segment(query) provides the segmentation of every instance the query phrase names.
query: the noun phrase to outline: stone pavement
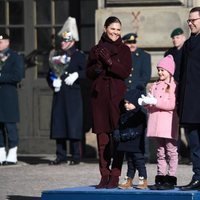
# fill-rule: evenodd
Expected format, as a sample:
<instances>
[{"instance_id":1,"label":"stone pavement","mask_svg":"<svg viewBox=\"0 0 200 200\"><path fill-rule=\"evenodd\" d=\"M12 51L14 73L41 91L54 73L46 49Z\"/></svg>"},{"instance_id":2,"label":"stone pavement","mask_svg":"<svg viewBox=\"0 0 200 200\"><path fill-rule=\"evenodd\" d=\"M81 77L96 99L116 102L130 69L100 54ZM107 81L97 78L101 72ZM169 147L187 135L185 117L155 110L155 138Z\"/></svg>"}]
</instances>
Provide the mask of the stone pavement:
<instances>
[{"instance_id":1,"label":"stone pavement","mask_svg":"<svg viewBox=\"0 0 200 200\"><path fill-rule=\"evenodd\" d=\"M98 164L97 160L86 159L78 165L72 166L65 164L57 166L48 166L49 161L55 159L54 155L19 155L19 161L17 165L13 166L0 166L0 200L40 200L42 191L47 190L55 189L59 189L68 187L85 186L94 185L98 183L100 177L98 169ZM191 179L192 173L192 165L179 165L177 175L178 185L184 185L188 183ZM154 184L154 179L156 172L156 164L147 164L148 180L148 184ZM126 171L126 163L124 163L122 172L121 181L125 175ZM137 185L137 175L133 183Z\"/></svg>"}]
</instances>

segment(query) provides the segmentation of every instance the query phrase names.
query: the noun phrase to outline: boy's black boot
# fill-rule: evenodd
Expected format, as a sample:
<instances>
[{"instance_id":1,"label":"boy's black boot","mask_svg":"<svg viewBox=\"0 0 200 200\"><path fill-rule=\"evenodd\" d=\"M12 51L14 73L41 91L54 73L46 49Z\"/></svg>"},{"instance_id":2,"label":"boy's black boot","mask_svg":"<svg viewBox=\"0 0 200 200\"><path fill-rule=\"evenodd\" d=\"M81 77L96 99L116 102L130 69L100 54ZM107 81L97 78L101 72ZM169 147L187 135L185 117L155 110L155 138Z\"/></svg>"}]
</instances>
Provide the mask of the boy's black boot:
<instances>
[{"instance_id":1,"label":"boy's black boot","mask_svg":"<svg viewBox=\"0 0 200 200\"><path fill-rule=\"evenodd\" d=\"M165 177L165 181L163 185L161 186L160 186L159 190L170 190L175 188L175 185L177 185L177 178L175 176L171 176L167 175Z\"/></svg>"},{"instance_id":2,"label":"boy's black boot","mask_svg":"<svg viewBox=\"0 0 200 200\"><path fill-rule=\"evenodd\" d=\"M165 180L165 176L161 175L157 175L155 178L155 184L151 186L149 186L149 189L152 190L159 190L159 188L163 185Z\"/></svg>"}]
</instances>

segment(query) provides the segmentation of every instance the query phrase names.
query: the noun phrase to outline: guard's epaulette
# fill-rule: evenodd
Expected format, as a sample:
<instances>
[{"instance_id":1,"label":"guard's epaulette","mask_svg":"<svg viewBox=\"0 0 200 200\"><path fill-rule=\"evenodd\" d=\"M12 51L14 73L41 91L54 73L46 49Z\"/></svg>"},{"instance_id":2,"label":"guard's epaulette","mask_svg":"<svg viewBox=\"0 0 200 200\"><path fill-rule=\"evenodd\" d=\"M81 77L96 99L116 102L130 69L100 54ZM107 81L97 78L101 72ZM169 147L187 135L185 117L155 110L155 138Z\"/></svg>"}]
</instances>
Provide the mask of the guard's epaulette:
<instances>
[{"instance_id":1,"label":"guard's epaulette","mask_svg":"<svg viewBox=\"0 0 200 200\"><path fill-rule=\"evenodd\" d=\"M78 50L81 52L79 53L85 54L82 50Z\"/></svg>"},{"instance_id":2,"label":"guard's epaulette","mask_svg":"<svg viewBox=\"0 0 200 200\"><path fill-rule=\"evenodd\" d=\"M77 49L75 50L78 51L83 54L85 54L84 51Z\"/></svg>"}]
</instances>

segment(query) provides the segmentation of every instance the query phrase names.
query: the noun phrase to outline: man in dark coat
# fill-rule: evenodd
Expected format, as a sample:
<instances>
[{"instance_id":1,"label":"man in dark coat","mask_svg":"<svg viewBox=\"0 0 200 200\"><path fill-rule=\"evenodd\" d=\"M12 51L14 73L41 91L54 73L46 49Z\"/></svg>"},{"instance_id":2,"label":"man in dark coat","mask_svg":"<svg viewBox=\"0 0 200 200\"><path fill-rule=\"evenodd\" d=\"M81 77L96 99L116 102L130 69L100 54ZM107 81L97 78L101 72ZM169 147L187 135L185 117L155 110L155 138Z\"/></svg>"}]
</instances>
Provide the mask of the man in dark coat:
<instances>
[{"instance_id":1,"label":"man in dark coat","mask_svg":"<svg viewBox=\"0 0 200 200\"><path fill-rule=\"evenodd\" d=\"M183 50L183 46L186 39L186 37L182 28L178 27L173 30L172 31L170 35L171 39L172 39L173 47L169 49L165 52L164 57L165 57L168 55L172 55L174 59L176 65L174 74L174 78L176 82L179 82L180 71L182 54ZM183 127L179 127L179 131L178 146L179 160L179 164L184 163L190 163L189 148L187 144L187 152L186 157L188 158L187 161L183 158L185 156L181 150L185 144L183 144L181 134L182 130L184 133L188 144L188 139Z\"/></svg>"},{"instance_id":2,"label":"man in dark coat","mask_svg":"<svg viewBox=\"0 0 200 200\"><path fill-rule=\"evenodd\" d=\"M85 67L86 61L85 54L79 50L75 46L75 41L78 41L76 30L72 30L73 32L68 31L71 28L66 27L67 31L61 32L60 37L61 41L60 45L60 49L57 51L53 50L50 54L50 60L51 70L49 74L49 78L53 88L54 88L54 92L52 106L51 131L51 139L56 139L56 159L49 164L56 165L67 162L67 151L66 140L69 140L71 149L72 159L70 162L70 165L79 164L81 157L81 140L83 136L83 111L82 98L80 84L80 79L85 78ZM74 18L69 17L67 20L74 24ZM57 65L60 64L61 66Z\"/></svg>"},{"instance_id":3,"label":"man in dark coat","mask_svg":"<svg viewBox=\"0 0 200 200\"><path fill-rule=\"evenodd\" d=\"M172 31L170 37L171 35L172 42L174 46L166 51L164 55L165 58L169 54L173 56L176 66L174 75L174 79L178 82L180 71L181 59L183 47L184 41L185 43L186 38L182 29L183 28L177 28Z\"/></svg>"},{"instance_id":4,"label":"man in dark coat","mask_svg":"<svg viewBox=\"0 0 200 200\"><path fill-rule=\"evenodd\" d=\"M19 107L18 100L17 85L21 80L23 76L23 61L22 57L15 52L9 48L10 40L8 35L4 33L2 35L0 32L0 164L6 164L4 165L13 164L17 164L17 150L19 141L18 139L18 135L16 123L19 122ZM8 139L8 146L9 150L6 156L6 132Z\"/></svg>"},{"instance_id":5,"label":"man in dark coat","mask_svg":"<svg viewBox=\"0 0 200 200\"><path fill-rule=\"evenodd\" d=\"M128 33L122 37L122 39L126 46L127 46L130 48L132 61L132 66L131 70L132 72L126 80L126 84L129 90L130 89L135 89L137 85L139 85L143 86L144 89L144 91L147 84L150 80L151 76L151 57L149 53L140 48L138 48L137 41L138 35L135 33Z\"/></svg>"},{"instance_id":6,"label":"man in dark coat","mask_svg":"<svg viewBox=\"0 0 200 200\"><path fill-rule=\"evenodd\" d=\"M180 122L185 128L186 134L188 135L189 145L191 153L191 159L193 166L193 170L194 174L191 181L188 185L180 187L183 190L189 190L200 189L200 105L199 107L200 98L200 54L200 7L195 7L190 10L189 17L187 21L191 31L191 35L189 39L184 43L182 58L180 76L179 83L178 107Z\"/></svg>"}]
</instances>

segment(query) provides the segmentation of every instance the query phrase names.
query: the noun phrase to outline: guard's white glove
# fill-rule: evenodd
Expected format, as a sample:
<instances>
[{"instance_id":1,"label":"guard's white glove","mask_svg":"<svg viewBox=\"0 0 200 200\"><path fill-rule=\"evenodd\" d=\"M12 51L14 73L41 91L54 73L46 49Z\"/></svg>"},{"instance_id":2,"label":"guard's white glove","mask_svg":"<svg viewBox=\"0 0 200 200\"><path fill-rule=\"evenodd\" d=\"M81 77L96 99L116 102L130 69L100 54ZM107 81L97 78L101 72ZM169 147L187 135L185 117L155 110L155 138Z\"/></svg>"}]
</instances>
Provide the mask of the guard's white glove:
<instances>
[{"instance_id":1,"label":"guard's white glove","mask_svg":"<svg viewBox=\"0 0 200 200\"><path fill-rule=\"evenodd\" d=\"M157 103L157 99L155 97L154 98L152 94L148 93L146 97L144 97L144 100L143 100L145 104L154 105L158 104Z\"/></svg>"},{"instance_id":2,"label":"guard's white glove","mask_svg":"<svg viewBox=\"0 0 200 200\"><path fill-rule=\"evenodd\" d=\"M65 79L65 83L68 85L73 85L73 83L77 80L78 76L79 76L77 72L75 72L71 74L69 72L69 76Z\"/></svg>"},{"instance_id":3,"label":"guard's white glove","mask_svg":"<svg viewBox=\"0 0 200 200\"><path fill-rule=\"evenodd\" d=\"M54 91L56 92L60 91L61 83L62 85L62 80L59 78L55 79L54 78L53 83Z\"/></svg>"}]
</instances>

